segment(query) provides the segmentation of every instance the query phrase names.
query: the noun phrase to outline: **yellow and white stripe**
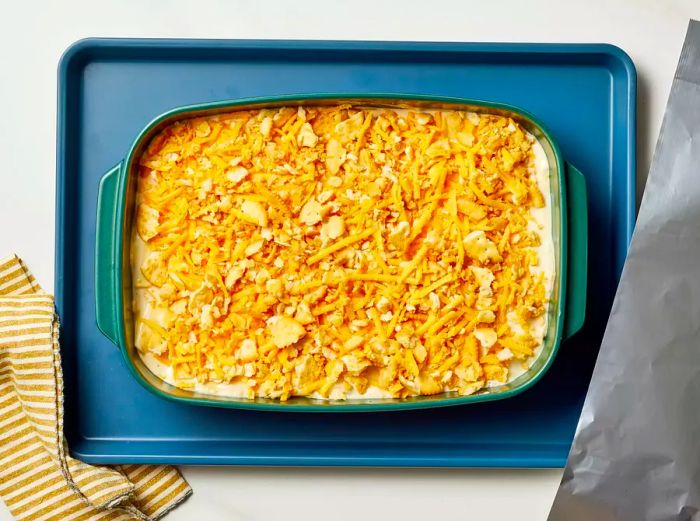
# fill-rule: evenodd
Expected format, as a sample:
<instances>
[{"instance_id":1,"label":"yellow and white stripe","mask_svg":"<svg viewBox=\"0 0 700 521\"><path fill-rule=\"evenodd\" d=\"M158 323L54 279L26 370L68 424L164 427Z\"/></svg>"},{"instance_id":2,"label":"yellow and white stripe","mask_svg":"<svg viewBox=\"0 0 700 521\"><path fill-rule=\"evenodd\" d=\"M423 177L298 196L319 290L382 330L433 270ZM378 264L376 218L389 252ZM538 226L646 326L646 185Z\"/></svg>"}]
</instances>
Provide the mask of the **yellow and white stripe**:
<instances>
[{"instance_id":1,"label":"yellow and white stripe","mask_svg":"<svg viewBox=\"0 0 700 521\"><path fill-rule=\"evenodd\" d=\"M192 490L176 468L165 466L141 465L124 465L111 468L88 465L69 457L63 433L63 381L58 340L58 321L55 315L53 297L44 293L19 258L13 256L0 262L0 495L11 512L18 520L67 521L90 520L157 520L191 494Z\"/></svg>"}]
</instances>

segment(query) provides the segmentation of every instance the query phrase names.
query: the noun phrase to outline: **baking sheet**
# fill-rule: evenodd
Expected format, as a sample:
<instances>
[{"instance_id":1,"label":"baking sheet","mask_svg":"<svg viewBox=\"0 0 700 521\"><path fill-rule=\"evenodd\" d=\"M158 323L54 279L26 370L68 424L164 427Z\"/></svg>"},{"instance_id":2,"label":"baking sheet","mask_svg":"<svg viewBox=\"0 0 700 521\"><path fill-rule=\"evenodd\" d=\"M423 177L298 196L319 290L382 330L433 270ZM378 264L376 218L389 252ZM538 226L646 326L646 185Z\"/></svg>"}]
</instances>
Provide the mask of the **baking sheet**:
<instances>
[{"instance_id":1,"label":"baking sheet","mask_svg":"<svg viewBox=\"0 0 700 521\"><path fill-rule=\"evenodd\" d=\"M680 521L696 519L700 506L700 284L700 23L691 21L676 72L638 218L636 230L609 320L562 482L549 517L549 521L580 521L594 519L604 521Z\"/></svg>"},{"instance_id":2,"label":"baking sheet","mask_svg":"<svg viewBox=\"0 0 700 521\"><path fill-rule=\"evenodd\" d=\"M301 42L213 40L129 40L93 39L79 42L65 56L59 72L59 118L56 271L57 306L62 320L62 346L66 385L66 433L72 454L92 464L129 462L256 465L330 465L468 467L557 467L565 462L631 234L634 213L635 101L635 67L620 49L606 45L471 44L359 42ZM171 403L144 390L127 370L116 347L100 333L95 323L94 265L96 196L99 178L121 159L137 132L154 117L168 109L187 104L252 96L317 92L359 92L423 93L507 102L534 113L554 135L565 157L584 173L589 194L590 241L588 311L584 331L562 345L552 367L540 382L522 395L498 402L424 411L312 414L225 410Z\"/></svg>"}]
</instances>

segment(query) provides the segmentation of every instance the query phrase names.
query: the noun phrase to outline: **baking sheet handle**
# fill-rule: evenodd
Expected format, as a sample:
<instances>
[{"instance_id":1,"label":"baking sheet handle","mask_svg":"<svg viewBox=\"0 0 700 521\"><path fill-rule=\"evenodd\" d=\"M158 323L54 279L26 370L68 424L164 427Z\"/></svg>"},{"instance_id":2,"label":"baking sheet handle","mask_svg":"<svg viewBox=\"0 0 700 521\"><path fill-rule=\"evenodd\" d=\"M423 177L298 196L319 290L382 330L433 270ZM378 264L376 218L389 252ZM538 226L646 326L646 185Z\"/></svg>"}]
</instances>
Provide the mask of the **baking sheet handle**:
<instances>
[{"instance_id":1,"label":"baking sheet handle","mask_svg":"<svg viewBox=\"0 0 700 521\"><path fill-rule=\"evenodd\" d=\"M564 329L564 338L569 338L580 330L584 324L586 311L587 286L588 246L588 216L587 193L585 179L582 173L570 163L566 163L567 200L568 206L568 248L567 287Z\"/></svg>"},{"instance_id":2,"label":"baking sheet handle","mask_svg":"<svg viewBox=\"0 0 700 521\"><path fill-rule=\"evenodd\" d=\"M117 273L114 238L114 232L116 224L117 192L122 163L119 163L105 174L100 181L98 194L95 255L95 281L96 319L98 327L102 333L114 343L118 344L116 304L117 302L115 274Z\"/></svg>"}]
</instances>

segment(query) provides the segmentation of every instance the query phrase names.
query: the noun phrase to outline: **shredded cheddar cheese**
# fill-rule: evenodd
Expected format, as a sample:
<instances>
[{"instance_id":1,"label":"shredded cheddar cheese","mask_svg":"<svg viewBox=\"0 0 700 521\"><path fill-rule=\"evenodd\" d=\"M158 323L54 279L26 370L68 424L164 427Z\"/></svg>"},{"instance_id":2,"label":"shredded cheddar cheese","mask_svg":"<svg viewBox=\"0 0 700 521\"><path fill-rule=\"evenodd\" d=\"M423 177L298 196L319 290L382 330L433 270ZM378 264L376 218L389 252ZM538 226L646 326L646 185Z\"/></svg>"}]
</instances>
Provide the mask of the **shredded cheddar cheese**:
<instances>
[{"instance_id":1,"label":"shredded cheddar cheese","mask_svg":"<svg viewBox=\"0 0 700 521\"><path fill-rule=\"evenodd\" d=\"M550 293L546 272L539 268L538 246L552 238L533 220L533 211L546 206L549 197L539 189L534 171L534 138L508 117L462 112L344 106L283 108L238 112L183 120L168 127L153 139L140 160L132 257L133 261L137 349L169 370L171 383L186 388L226 384L242 396L287 399L295 395L339 399L371 393L387 398L446 392L475 393L491 382L507 382L513 362L530 363L543 340L543 326Z\"/></svg>"}]
</instances>

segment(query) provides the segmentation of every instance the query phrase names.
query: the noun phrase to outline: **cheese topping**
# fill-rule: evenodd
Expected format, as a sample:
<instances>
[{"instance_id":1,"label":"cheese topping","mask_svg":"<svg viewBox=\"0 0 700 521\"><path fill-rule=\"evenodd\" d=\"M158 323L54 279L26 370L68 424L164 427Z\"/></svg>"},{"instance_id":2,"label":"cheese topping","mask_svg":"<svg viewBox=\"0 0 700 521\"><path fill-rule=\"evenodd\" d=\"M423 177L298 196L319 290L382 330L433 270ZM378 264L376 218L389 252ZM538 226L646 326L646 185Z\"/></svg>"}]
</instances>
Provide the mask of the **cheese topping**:
<instances>
[{"instance_id":1,"label":"cheese topping","mask_svg":"<svg viewBox=\"0 0 700 521\"><path fill-rule=\"evenodd\" d=\"M183 120L168 127L153 139L140 160L132 254L136 347L152 372L174 385L213 394L286 399L293 396L340 399L363 397L402 397L456 391L464 395L510 380L533 363L543 342L554 271L548 164L540 144L510 118L466 112L384 109L347 106L265 109Z\"/></svg>"}]
</instances>

